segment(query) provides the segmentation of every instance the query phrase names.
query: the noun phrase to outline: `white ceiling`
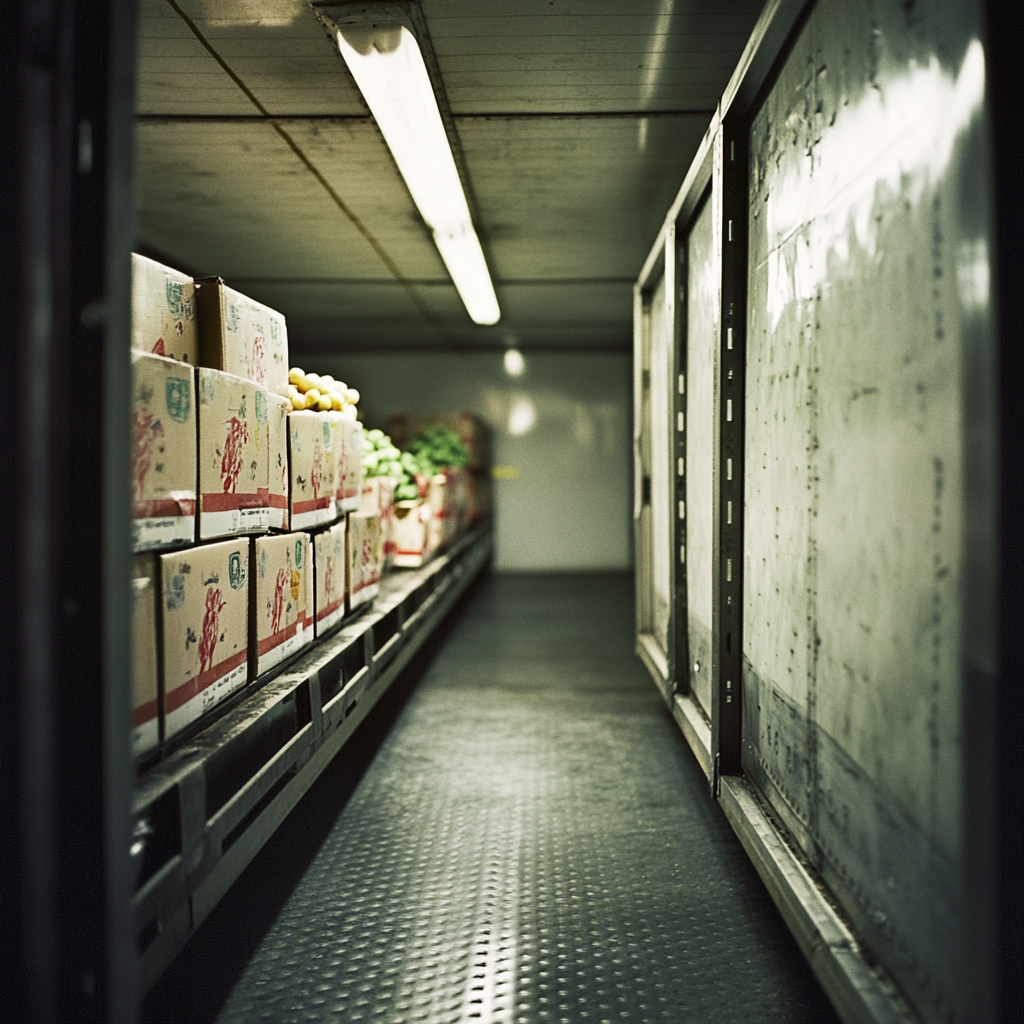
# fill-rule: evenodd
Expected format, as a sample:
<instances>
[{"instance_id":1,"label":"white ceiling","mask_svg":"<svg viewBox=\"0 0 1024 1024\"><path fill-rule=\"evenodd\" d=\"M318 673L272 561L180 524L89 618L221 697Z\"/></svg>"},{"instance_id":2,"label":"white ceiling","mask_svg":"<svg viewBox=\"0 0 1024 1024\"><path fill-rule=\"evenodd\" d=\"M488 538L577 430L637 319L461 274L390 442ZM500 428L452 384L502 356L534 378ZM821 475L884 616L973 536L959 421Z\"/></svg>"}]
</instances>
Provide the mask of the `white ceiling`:
<instances>
[{"instance_id":1,"label":"white ceiling","mask_svg":"<svg viewBox=\"0 0 1024 1024\"><path fill-rule=\"evenodd\" d=\"M458 134L503 317L494 328L472 325L348 70L308 5L296 0L140 0L137 195L140 248L196 274L215 275L285 313L294 350L503 345L512 337L523 347L624 348L631 335L631 287L762 7L753 0L424 0L422 9Z\"/></svg>"}]
</instances>

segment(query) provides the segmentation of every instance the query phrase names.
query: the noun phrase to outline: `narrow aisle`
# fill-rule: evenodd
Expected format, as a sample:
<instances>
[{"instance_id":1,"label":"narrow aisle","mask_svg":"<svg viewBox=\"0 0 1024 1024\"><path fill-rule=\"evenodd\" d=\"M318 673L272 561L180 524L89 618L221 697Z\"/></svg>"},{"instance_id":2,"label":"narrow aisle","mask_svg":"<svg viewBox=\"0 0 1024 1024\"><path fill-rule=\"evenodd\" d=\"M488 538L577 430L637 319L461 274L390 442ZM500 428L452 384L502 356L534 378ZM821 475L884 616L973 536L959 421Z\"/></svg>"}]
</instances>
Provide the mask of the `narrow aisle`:
<instances>
[{"instance_id":1,"label":"narrow aisle","mask_svg":"<svg viewBox=\"0 0 1024 1024\"><path fill-rule=\"evenodd\" d=\"M479 586L364 770L325 775L342 808L333 820L321 820L331 794L310 793L143 1007L147 1021L216 1019L224 1024L258 1021L507 1022L691 1021L697 1024L779 1021L827 1024L836 1018L719 809L708 800L706 781L633 652L633 580L624 576L494 576Z\"/></svg>"}]
</instances>

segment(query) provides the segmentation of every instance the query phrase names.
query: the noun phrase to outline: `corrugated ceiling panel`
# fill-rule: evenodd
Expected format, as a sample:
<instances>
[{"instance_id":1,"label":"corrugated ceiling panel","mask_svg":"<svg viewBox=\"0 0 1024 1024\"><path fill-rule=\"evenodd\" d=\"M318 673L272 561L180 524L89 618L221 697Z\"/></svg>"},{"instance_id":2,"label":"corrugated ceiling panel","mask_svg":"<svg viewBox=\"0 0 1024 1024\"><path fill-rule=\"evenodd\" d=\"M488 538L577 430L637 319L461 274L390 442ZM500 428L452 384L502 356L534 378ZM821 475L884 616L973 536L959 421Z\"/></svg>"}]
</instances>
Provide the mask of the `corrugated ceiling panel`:
<instances>
[{"instance_id":1,"label":"corrugated ceiling panel","mask_svg":"<svg viewBox=\"0 0 1024 1024\"><path fill-rule=\"evenodd\" d=\"M707 125L707 117L648 118L645 128L632 118L569 121L552 119L522 120L460 120L458 127L493 255L495 274L500 278L636 276Z\"/></svg>"}]
</instances>

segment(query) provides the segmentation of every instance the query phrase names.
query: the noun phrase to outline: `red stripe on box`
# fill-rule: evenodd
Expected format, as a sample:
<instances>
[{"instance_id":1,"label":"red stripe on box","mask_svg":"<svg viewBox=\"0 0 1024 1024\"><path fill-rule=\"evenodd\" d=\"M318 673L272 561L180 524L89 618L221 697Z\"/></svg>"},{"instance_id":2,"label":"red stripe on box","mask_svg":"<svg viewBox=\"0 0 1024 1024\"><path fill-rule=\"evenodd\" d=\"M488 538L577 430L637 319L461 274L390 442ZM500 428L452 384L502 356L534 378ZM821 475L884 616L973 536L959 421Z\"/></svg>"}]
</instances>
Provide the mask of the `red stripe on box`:
<instances>
[{"instance_id":1,"label":"red stripe on box","mask_svg":"<svg viewBox=\"0 0 1024 1024\"><path fill-rule=\"evenodd\" d=\"M344 599L339 599L339 600L328 604L327 606L319 610L317 614L317 621L321 620L335 611L342 605Z\"/></svg>"},{"instance_id":2,"label":"red stripe on box","mask_svg":"<svg viewBox=\"0 0 1024 1024\"><path fill-rule=\"evenodd\" d=\"M133 727L137 727L157 718L158 712L158 703L156 697L154 699L134 708L132 712L132 723Z\"/></svg>"},{"instance_id":3,"label":"red stripe on box","mask_svg":"<svg viewBox=\"0 0 1024 1024\"><path fill-rule=\"evenodd\" d=\"M233 655L168 693L165 698L167 713L175 711L215 682L227 675L237 667L245 662L247 658L247 651L243 650Z\"/></svg>"},{"instance_id":4,"label":"red stripe on box","mask_svg":"<svg viewBox=\"0 0 1024 1024\"><path fill-rule=\"evenodd\" d=\"M165 499L138 501L133 502L132 511L133 519L195 516L196 498L178 500L172 499Z\"/></svg>"},{"instance_id":5,"label":"red stripe on box","mask_svg":"<svg viewBox=\"0 0 1024 1024\"><path fill-rule=\"evenodd\" d=\"M201 511L206 512L216 512L266 507L265 499L257 494L211 493L201 495Z\"/></svg>"},{"instance_id":6,"label":"red stripe on box","mask_svg":"<svg viewBox=\"0 0 1024 1024\"><path fill-rule=\"evenodd\" d=\"M275 508L286 509L288 504L287 499L287 495L283 494L268 494L267 506L271 508Z\"/></svg>"},{"instance_id":7,"label":"red stripe on box","mask_svg":"<svg viewBox=\"0 0 1024 1024\"><path fill-rule=\"evenodd\" d=\"M300 514L315 510L329 507L332 498L332 494L327 496L305 501L293 502L292 507L293 514Z\"/></svg>"},{"instance_id":8,"label":"red stripe on box","mask_svg":"<svg viewBox=\"0 0 1024 1024\"><path fill-rule=\"evenodd\" d=\"M297 634L299 626L298 620L272 636L259 641L258 648L260 656L264 655L287 640L293 637Z\"/></svg>"}]
</instances>

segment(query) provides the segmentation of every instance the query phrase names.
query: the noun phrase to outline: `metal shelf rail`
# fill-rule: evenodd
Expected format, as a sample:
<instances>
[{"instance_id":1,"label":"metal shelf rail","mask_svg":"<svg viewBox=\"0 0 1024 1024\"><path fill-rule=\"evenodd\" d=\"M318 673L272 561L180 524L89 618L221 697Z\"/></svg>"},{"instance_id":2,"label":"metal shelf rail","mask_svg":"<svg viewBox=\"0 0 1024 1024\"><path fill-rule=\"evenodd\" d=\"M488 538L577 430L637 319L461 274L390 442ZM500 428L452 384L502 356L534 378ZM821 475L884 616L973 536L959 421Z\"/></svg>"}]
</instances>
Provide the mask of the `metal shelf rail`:
<instances>
[{"instance_id":1,"label":"metal shelf rail","mask_svg":"<svg viewBox=\"0 0 1024 1024\"><path fill-rule=\"evenodd\" d=\"M190 937L349 738L485 565L493 549L491 527L485 522L420 570L396 572L386 577L373 608L309 649L291 666L137 780L133 803L135 838L132 852L138 875L133 905L142 968L141 989L147 992Z\"/></svg>"}]
</instances>

